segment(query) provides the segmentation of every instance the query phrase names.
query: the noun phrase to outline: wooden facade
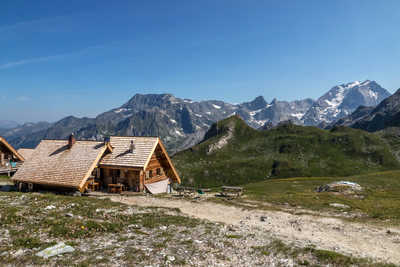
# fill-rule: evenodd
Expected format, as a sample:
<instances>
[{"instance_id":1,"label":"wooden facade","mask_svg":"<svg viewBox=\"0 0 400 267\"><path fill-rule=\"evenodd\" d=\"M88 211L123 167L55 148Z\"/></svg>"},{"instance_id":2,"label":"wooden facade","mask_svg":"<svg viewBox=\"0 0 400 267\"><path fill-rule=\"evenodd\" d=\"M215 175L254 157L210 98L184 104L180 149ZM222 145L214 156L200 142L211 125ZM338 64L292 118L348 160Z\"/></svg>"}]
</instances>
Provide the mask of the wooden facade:
<instances>
[{"instance_id":1,"label":"wooden facade","mask_svg":"<svg viewBox=\"0 0 400 267\"><path fill-rule=\"evenodd\" d=\"M16 171L18 167L22 164L24 160L23 156L16 151L3 137L0 137L0 173L11 173Z\"/></svg>"},{"instance_id":2,"label":"wooden facade","mask_svg":"<svg viewBox=\"0 0 400 267\"><path fill-rule=\"evenodd\" d=\"M139 192L144 190L146 184L150 184L169 179L170 182L175 182L180 183L180 179L160 139L155 137L111 137L110 144L115 150L112 154L106 156L106 158L100 161L98 168L94 174L95 179L99 181L103 189L107 188L111 184L122 184L125 189L130 191ZM138 151L130 151L129 146L132 142ZM140 153L140 155L131 156L130 155L136 153ZM134 164L138 162L140 164Z\"/></svg>"}]
</instances>

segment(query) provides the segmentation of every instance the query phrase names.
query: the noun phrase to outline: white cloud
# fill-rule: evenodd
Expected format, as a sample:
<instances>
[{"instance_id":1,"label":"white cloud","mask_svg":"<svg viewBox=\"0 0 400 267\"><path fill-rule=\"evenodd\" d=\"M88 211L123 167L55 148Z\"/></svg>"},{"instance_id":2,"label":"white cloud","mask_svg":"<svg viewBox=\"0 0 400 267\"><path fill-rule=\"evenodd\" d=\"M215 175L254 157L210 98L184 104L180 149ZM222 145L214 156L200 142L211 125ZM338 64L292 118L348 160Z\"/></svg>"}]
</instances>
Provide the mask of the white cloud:
<instances>
[{"instance_id":1,"label":"white cloud","mask_svg":"<svg viewBox=\"0 0 400 267\"><path fill-rule=\"evenodd\" d=\"M44 62L59 59L65 58L71 56L83 54L89 52L90 50L99 49L106 47L106 45L98 45L94 46L90 46L85 48L81 50L75 51L68 53L49 56L40 57L23 59L15 61L8 62L6 63L0 64L0 70L5 69L7 69L23 65L34 63Z\"/></svg>"},{"instance_id":2,"label":"white cloud","mask_svg":"<svg viewBox=\"0 0 400 267\"><path fill-rule=\"evenodd\" d=\"M22 65L30 64L31 63L42 62L63 57L63 55L56 55L54 56L40 57L34 58L24 59L16 61L8 62L0 65L0 70L2 69L6 69L11 68Z\"/></svg>"}]
</instances>

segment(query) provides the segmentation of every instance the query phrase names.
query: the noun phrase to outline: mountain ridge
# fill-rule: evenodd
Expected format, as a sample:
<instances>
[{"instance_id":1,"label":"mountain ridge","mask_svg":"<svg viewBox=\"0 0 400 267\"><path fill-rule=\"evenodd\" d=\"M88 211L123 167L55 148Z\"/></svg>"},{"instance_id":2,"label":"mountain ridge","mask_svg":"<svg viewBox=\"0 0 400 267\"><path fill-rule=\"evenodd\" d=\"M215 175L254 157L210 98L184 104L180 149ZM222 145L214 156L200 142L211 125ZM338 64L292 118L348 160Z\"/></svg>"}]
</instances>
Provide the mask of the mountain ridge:
<instances>
[{"instance_id":1,"label":"mountain ridge","mask_svg":"<svg viewBox=\"0 0 400 267\"><path fill-rule=\"evenodd\" d=\"M200 142L211 125L215 122L235 114L244 119L248 125L256 129L276 125L283 121L289 121L300 125L304 124L304 118L310 109L316 105L316 101L310 98L292 101L282 101L275 99L268 103L263 96L257 96L254 100L237 104L232 104L217 100L194 101L189 99L178 98L171 94L136 94L120 106L109 110L98 115L94 118L68 116L54 123L36 125L30 123L28 127L22 126L16 129L4 130L0 132L13 145L17 147L34 147L42 139L65 139L73 131L78 139L89 140L101 140L108 135L156 135L161 137L171 154L194 145ZM377 83L374 87L382 88Z\"/></svg>"},{"instance_id":2,"label":"mountain ridge","mask_svg":"<svg viewBox=\"0 0 400 267\"><path fill-rule=\"evenodd\" d=\"M360 112L360 108L353 113L334 124L334 125L339 126L347 126L364 130L371 132L375 132L381 130L391 127L400 127L400 88L395 93L381 102L380 104L373 108L364 109L363 113Z\"/></svg>"},{"instance_id":3,"label":"mountain ridge","mask_svg":"<svg viewBox=\"0 0 400 267\"><path fill-rule=\"evenodd\" d=\"M357 81L332 87L329 91L319 98L316 102L307 112L302 119L305 125L317 126L319 124L323 122L329 124L337 120L349 115L360 106L375 106L391 95L389 92L374 81L367 80L363 82Z\"/></svg>"}]
</instances>

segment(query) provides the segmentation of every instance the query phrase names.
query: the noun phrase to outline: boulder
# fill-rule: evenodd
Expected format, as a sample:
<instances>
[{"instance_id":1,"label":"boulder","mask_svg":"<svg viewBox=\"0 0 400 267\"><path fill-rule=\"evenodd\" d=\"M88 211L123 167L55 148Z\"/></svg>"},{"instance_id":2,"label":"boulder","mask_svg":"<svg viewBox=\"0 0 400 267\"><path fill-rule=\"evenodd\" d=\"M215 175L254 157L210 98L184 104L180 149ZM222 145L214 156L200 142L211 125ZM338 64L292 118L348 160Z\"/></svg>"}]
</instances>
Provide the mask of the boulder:
<instances>
[{"instance_id":1,"label":"boulder","mask_svg":"<svg viewBox=\"0 0 400 267\"><path fill-rule=\"evenodd\" d=\"M329 206L342 209L348 209L351 207L349 206L344 204L338 203L330 203Z\"/></svg>"},{"instance_id":2,"label":"boulder","mask_svg":"<svg viewBox=\"0 0 400 267\"><path fill-rule=\"evenodd\" d=\"M42 257L47 259L47 258L58 255L70 252L74 252L75 250L74 248L70 246L65 244L64 242L61 242L56 245L51 247L49 247L37 253L36 252L36 256Z\"/></svg>"},{"instance_id":3,"label":"boulder","mask_svg":"<svg viewBox=\"0 0 400 267\"><path fill-rule=\"evenodd\" d=\"M320 186L315 190L318 192L329 192L348 193L354 193L362 191L364 189L358 184L353 182L347 181L337 181L339 182L334 182L324 185Z\"/></svg>"}]
</instances>

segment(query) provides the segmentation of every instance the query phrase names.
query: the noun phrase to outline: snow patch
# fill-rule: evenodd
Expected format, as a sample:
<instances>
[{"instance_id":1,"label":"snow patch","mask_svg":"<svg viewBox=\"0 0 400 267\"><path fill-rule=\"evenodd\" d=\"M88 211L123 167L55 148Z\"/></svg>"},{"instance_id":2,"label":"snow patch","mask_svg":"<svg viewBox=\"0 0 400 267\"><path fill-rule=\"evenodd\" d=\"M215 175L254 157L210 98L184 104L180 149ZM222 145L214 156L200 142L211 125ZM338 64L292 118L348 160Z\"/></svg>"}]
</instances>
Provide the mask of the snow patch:
<instances>
[{"instance_id":1,"label":"snow patch","mask_svg":"<svg viewBox=\"0 0 400 267\"><path fill-rule=\"evenodd\" d=\"M117 110L114 110L114 113L118 114L119 113L129 111L130 109L125 108L121 108Z\"/></svg>"},{"instance_id":2,"label":"snow patch","mask_svg":"<svg viewBox=\"0 0 400 267\"><path fill-rule=\"evenodd\" d=\"M367 85L371 83L371 81L368 80L364 81L361 85L363 86Z\"/></svg>"},{"instance_id":3,"label":"snow patch","mask_svg":"<svg viewBox=\"0 0 400 267\"><path fill-rule=\"evenodd\" d=\"M203 116L199 114L197 114L195 113L194 115L200 118Z\"/></svg>"},{"instance_id":4,"label":"snow patch","mask_svg":"<svg viewBox=\"0 0 400 267\"><path fill-rule=\"evenodd\" d=\"M211 105L216 109L221 109L221 106L220 106L213 104Z\"/></svg>"},{"instance_id":5,"label":"snow patch","mask_svg":"<svg viewBox=\"0 0 400 267\"><path fill-rule=\"evenodd\" d=\"M262 111L264 109L260 109L253 111L249 112L250 116L253 116Z\"/></svg>"},{"instance_id":6,"label":"snow patch","mask_svg":"<svg viewBox=\"0 0 400 267\"><path fill-rule=\"evenodd\" d=\"M176 120L172 119L170 119L171 122L175 124L177 124Z\"/></svg>"},{"instance_id":7,"label":"snow patch","mask_svg":"<svg viewBox=\"0 0 400 267\"><path fill-rule=\"evenodd\" d=\"M346 88L350 89L354 87L358 86L362 83L360 81L356 81L351 83L350 83L346 85Z\"/></svg>"},{"instance_id":8,"label":"snow patch","mask_svg":"<svg viewBox=\"0 0 400 267\"><path fill-rule=\"evenodd\" d=\"M175 130L175 132L178 136L182 136L183 137L184 136L179 130Z\"/></svg>"},{"instance_id":9,"label":"snow patch","mask_svg":"<svg viewBox=\"0 0 400 267\"><path fill-rule=\"evenodd\" d=\"M254 120L254 121L257 125L262 126L268 121L270 120Z\"/></svg>"},{"instance_id":10,"label":"snow patch","mask_svg":"<svg viewBox=\"0 0 400 267\"><path fill-rule=\"evenodd\" d=\"M205 112L206 114L211 115L211 112L207 111L209 112Z\"/></svg>"},{"instance_id":11,"label":"snow patch","mask_svg":"<svg viewBox=\"0 0 400 267\"><path fill-rule=\"evenodd\" d=\"M369 97L374 99L377 100L378 98L378 93L371 90L369 90L365 93L367 93L367 97L368 95Z\"/></svg>"},{"instance_id":12,"label":"snow patch","mask_svg":"<svg viewBox=\"0 0 400 267\"><path fill-rule=\"evenodd\" d=\"M251 116L249 120L250 123L253 123L259 126L263 126L268 120L257 120L253 118L255 117Z\"/></svg>"},{"instance_id":13,"label":"snow patch","mask_svg":"<svg viewBox=\"0 0 400 267\"><path fill-rule=\"evenodd\" d=\"M326 99L325 98L325 102L332 108L335 108L341 104L344 98L345 88L344 89L341 85L340 87L339 85L337 93L335 98L334 98L330 101Z\"/></svg>"},{"instance_id":14,"label":"snow patch","mask_svg":"<svg viewBox=\"0 0 400 267\"><path fill-rule=\"evenodd\" d=\"M289 115L293 116L291 117L295 117L300 120L304 115L304 113L294 113Z\"/></svg>"}]
</instances>

